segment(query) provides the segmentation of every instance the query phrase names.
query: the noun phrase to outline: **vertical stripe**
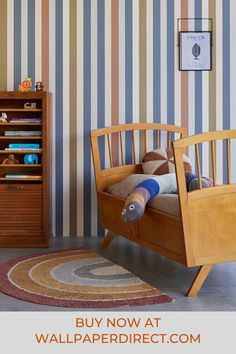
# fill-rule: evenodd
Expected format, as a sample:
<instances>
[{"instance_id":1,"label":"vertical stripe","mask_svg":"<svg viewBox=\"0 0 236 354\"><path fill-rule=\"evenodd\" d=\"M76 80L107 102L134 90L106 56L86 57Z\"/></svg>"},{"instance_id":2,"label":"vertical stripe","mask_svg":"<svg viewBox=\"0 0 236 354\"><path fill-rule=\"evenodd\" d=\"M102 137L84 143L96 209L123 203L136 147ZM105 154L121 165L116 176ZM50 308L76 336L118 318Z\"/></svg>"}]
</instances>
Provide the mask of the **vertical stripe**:
<instances>
[{"instance_id":1,"label":"vertical stripe","mask_svg":"<svg viewBox=\"0 0 236 354\"><path fill-rule=\"evenodd\" d=\"M84 113L84 58L83 54L84 40L83 30L84 26L84 0L77 0L77 152L77 179L79 182L77 188L77 230L78 236L84 236L84 208L83 204L84 200L84 161L84 119L83 121Z\"/></svg>"},{"instance_id":2,"label":"vertical stripe","mask_svg":"<svg viewBox=\"0 0 236 354\"><path fill-rule=\"evenodd\" d=\"M30 0L28 3L28 76L32 78L32 86L34 90L35 84L35 59L36 61L35 54L35 5L35 0Z\"/></svg>"},{"instance_id":3,"label":"vertical stripe","mask_svg":"<svg viewBox=\"0 0 236 354\"><path fill-rule=\"evenodd\" d=\"M202 72L200 71L195 71L195 133L201 133L202 131ZM202 16L202 0L195 0L195 18L201 18ZM202 26L201 21L197 20L195 22L195 31L200 31L202 30ZM200 162L202 165L202 147L200 144L199 149L199 156Z\"/></svg>"},{"instance_id":4,"label":"vertical stripe","mask_svg":"<svg viewBox=\"0 0 236 354\"><path fill-rule=\"evenodd\" d=\"M222 67L223 61L222 62L223 57L222 52L223 47L222 38L222 0L216 0L216 23L215 34L217 39L216 42L216 101L216 130L221 130L223 127L223 99L222 101L223 93L223 83L222 85L223 73ZM216 148L216 169L217 183L221 184L223 181L223 148L222 141L217 141Z\"/></svg>"},{"instance_id":5,"label":"vertical stripe","mask_svg":"<svg viewBox=\"0 0 236 354\"><path fill-rule=\"evenodd\" d=\"M91 166L90 149L90 145L89 134L91 127L91 0L84 0L84 26L83 30L84 40L83 46L84 44L84 236L91 236L91 180L90 172Z\"/></svg>"},{"instance_id":6,"label":"vertical stripe","mask_svg":"<svg viewBox=\"0 0 236 354\"><path fill-rule=\"evenodd\" d=\"M139 59L140 57L139 66L139 75L140 79L139 96L139 106L140 114L139 119L140 123L145 123L147 118L147 80L146 82L147 76L147 55L146 32L146 6L147 8L146 0L140 0L139 5ZM141 134L140 139L140 157L144 157L144 151L145 151L143 134Z\"/></svg>"},{"instance_id":7,"label":"vertical stripe","mask_svg":"<svg viewBox=\"0 0 236 354\"><path fill-rule=\"evenodd\" d=\"M111 96L112 105L111 109L112 125L117 125L119 122L119 16L118 18L119 13L118 11L119 9L118 4L119 6L118 0L112 0L111 7L111 22L112 26L111 31L112 31L111 36L112 63L112 98ZM113 134L112 139L112 147L113 161L115 165L119 165L119 143L117 134Z\"/></svg>"},{"instance_id":8,"label":"vertical stripe","mask_svg":"<svg viewBox=\"0 0 236 354\"><path fill-rule=\"evenodd\" d=\"M236 7L236 1L234 0L230 0L230 56L230 74L231 78L230 83L230 125L231 129L236 129L236 121L235 117L236 107L235 93L236 91L236 68L235 64L236 60L236 45L235 36L232 34L236 33L236 23L235 19ZM231 155L232 159L231 164L231 179L232 183L236 183L236 166L235 161L236 143L236 139L231 140Z\"/></svg>"},{"instance_id":9,"label":"vertical stripe","mask_svg":"<svg viewBox=\"0 0 236 354\"><path fill-rule=\"evenodd\" d=\"M105 0L98 0L97 9L97 123L99 129L105 126ZM104 157L105 159L104 140L99 142L99 147L100 151L101 163L103 169L105 165ZM100 223L98 221L98 236L105 234L103 230Z\"/></svg>"},{"instance_id":10,"label":"vertical stripe","mask_svg":"<svg viewBox=\"0 0 236 354\"><path fill-rule=\"evenodd\" d=\"M167 107L168 103L167 96L167 15L168 17L167 10L167 1L165 0L161 0L161 7L160 9L161 13L160 17L161 35L161 73L160 77L161 85L161 118L160 123L164 124L167 123ZM162 132L160 142L161 147L165 147L166 145L166 136L167 135Z\"/></svg>"},{"instance_id":11,"label":"vertical stripe","mask_svg":"<svg viewBox=\"0 0 236 354\"><path fill-rule=\"evenodd\" d=\"M174 124L174 108L175 104L174 99L174 90L175 86L174 77L175 79L174 72L174 67L175 63L174 59L175 55L174 50L175 43L174 38L174 27L175 23L174 18L174 0L167 0L167 95L168 99L167 104L167 122L170 124Z\"/></svg>"},{"instance_id":12,"label":"vertical stripe","mask_svg":"<svg viewBox=\"0 0 236 354\"><path fill-rule=\"evenodd\" d=\"M191 70L188 74L188 85L189 95L188 106L189 126L189 135L194 135L195 133L195 72ZM194 18L195 14L194 10L195 8L194 4L195 6L194 0L189 0L188 5L188 13L189 13L188 17L190 18ZM189 150L189 156L192 162L193 166L193 172L195 169L195 153L193 145ZM189 28L187 28L191 31L194 30L194 21L190 21L189 24Z\"/></svg>"},{"instance_id":13,"label":"vertical stripe","mask_svg":"<svg viewBox=\"0 0 236 354\"><path fill-rule=\"evenodd\" d=\"M7 6L7 33L6 31L7 37L7 90L10 91L14 90L14 0L6 0ZM3 14L4 18L6 19L5 15L4 17L4 11L0 13ZM2 27L4 24L4 20L2 22L1 20Z\"/></svg>"},{"instance_id":14,"label":"vertical stripe","mask_svg":"<svg viewBox=\"0 0 236 354\"><path fill-rule=\"evenodd\" d=\"M72 1L63 0L63 191L63 236L75 235L71 219L74 211L71 210L71 182L71 159L73 159L73 154L70 150L71 145L73 142L74 137L70 130L72 122L74 119L74 103L76 102L76 98L74 90L73 80L71 81L70 73L71 71L71 55L70 50L71 45L70 41L72 37L71 33L71 28L73 25L73 19L71 16L71 6L74 10ZM76 71L74 77L76 82ZM73 97L73 101L71 100L71 96ZM75 197L76 193L74 193Z\"/></svg>"},{"instance_id":15,"label":"vertical stripe","mask_svg":"<svg viewBox=\"0 0 236 354\"><path fill-rule=\"evenodd\" d=\"M133 1L132 6L132 123L139 123L140 112L139 107L139 84L140 86L139 64L140 60L139 49L139 1ZM136 155L135 158L138 162L139 148L139 132L135 131L134 135L135 143L135 151Z\"/></svg>"},{"instance_id":16,"label":"vertical stripe","mask_svg":"<svg viewBox=\"0 0 236 354\"><path fill-rule=\"evenodd\" d=\"M49 32L43 33L42 26L46 25L46 30L47 28L47 23L44 24L45 19L43 17L43 6L42 1L44 0L34 0L35 2L35 81L42 81L42 45L46 44L46 39L43 39L42 36L44 33L47 37ZM43 84L45 85L45 83L43 80ZM43 88L46 89L47 86Z\"/></svg>"},{"instance_id":17,"label":"vertical stripe","mask_svg":"<svg viewBox=\"0 0 236 354\"><path fill-rule=\"evenodd\" d=\"M55 167L56 162L55 141L56 140L55 133L55 94L52 94L51 103L51 130L52 144L51 175L51 194L52 216L51 214L52 222L52 232L55 237L56 235L56 217L55 213L56 205L56 187L55 182L56 178ZM50 44L49 51L49 91L55 93L55 35L55 0L50 0L49 7L49 18L50 16L49 31Z\"/></svg>"},{"instance_id":18,"label":"vertical stripe","mask_svg":"<svg viewBox=\"0 0 236 354\"><path fill-rule=\"evenodd\" d=\"M184 127L188 128L188 122L189 118L188 109L188 71L182 71L181 74L181 125ZM188 0L181 0L181 18L188 18ZM187 31L188 29L188 21L182 21L181 31Z\"/></svg>"},{"instance_id":19,"label":"vertical stripe","mask_svg":"<svg viewBox=\"0 0 236 354\"><path fill-rule=\"evenodd\" d=\"M0 46L1 50L0 57L0 90L7 90L7 0L2 0L0 6Z\"/></svg>"},{"instance_id":20,"label":"vertical stripe","mask_svg":"<svg viewBox=\"0 0 236 354\"><path fill-rule=\"evenodd\" d=\"M21 0L14 0L14 88L17 92L18 88L18 85L21 81Z\"/></svg>"},{"instance_id":21,"label":"vertical stripe","mask_svg":"<svg viewBox=\"0 0 236 354\"><path fill-rule=\"evenodd\" d=\"M69 153L70 175L69 177L70 189L70 235L77 236L77 104L76 100L77 94L77 29L76 25L77 11L77 5L76 0L70 0L70 14L69 27L70 25L69 51L70 55L69 60L70 91L70 96L69 100L70 108L70 116L69 139L70 143L69 148Z\"/></svg>"},{"instance_id":22,"label":"vertical stripe","mask_svg":"<svg viewBox=\"0 0 236 354\"><path fill-rule=\"evenodd\" d=\"M132 15L132 0L125 0L125 36L126 34L125 43L125 105L126 123L132 123L133 112L132 105L133 90L132 89L132 26L133 22ZM127 132L126 137L126 143L125 147L126 163L131 163L131 153L132 149L131 136Z\"/></svg>"},{"instance_id":23,"label":"vertical stripe","mask_svg":"<svg viewBox=\"0 0 236 354\"><path fill-rule=\"evenodd\" d=\"M153 122L153 0L147 0L146 3L146 82L147 90L146 94L147 98L146 115L146 121L149 122ZM153 146L153 132L149 131L148 130L147 137L147 141L148 151L151 151Z\"/></svg>"},{"instance_id":24,"label":"vertical stripe","mask_svg":"<svg viewBox=\"0 0 236 354\"><path fill-rule=\"evenodd\" d=\"M24 78L28 77L28 0L21 0L21 81L25 79Z\"/></svg>"},{"instance_id":25,"label":"vertical stripe","mask_svg":"<svg viewBox=\"0 0 236 354\"><path fill-rule=\"evenodd\" d=\"M125 123L125 15L124 17L125 9L125 1L127 0L119 0L119 122L120 124ZM134 96L134 90L133 93L133 106L135 106L134 101L135 103ZM133 63L133 69L134 67L134 61ZM138 4L138 2L135 3Z\"/></svg>"},{"instance_id":26,"label":"vertical stripe","mask_svg":"<svg viewBox=\"0 0 236 354\"><path fill-rule=\"evenodd\" d=\"M179 61L178 57L179 55L179 48L177 44L178 38L177 26L175 25L177 21L181 16L181 0L175 0L174 3L174 26L173 31L174 31L173 35L175 37L173 38L174 44L173 42L174 50L174 124L180 126L181 126L181 73L178 69ZM173 138L179 138L179 134L175 134ZM187 96L186 99L187 101Z\"/></svg>"},{"instance_id":27,"label":"vertical stripe","mask_svg":"<svg viewBox=\"0 0 236 354\"><path fill-rule=\"evenodd\" d=\"M49 30L49 0L42 0L42 79L44 86L46 92L49 88L49 34L48 36Z\"/></svg>"},{"instance_id":28,"label":"vertical stripe","mask_svg":"<svg viewBox=\"0 0 236 354\"><path fill-rule=\"evenodd\" d=\"M93 130L97 129L97 0L92 0L91 3L91 129ZM95 182L93 165L91 162L91 236L97 236L97 223L98 219L97 210L97 200Z\"/></svg>"},{"instance_id":29,"label":"vertical stripe","mask_svg":"<svg viewBox=\"0 0 236 354\"><path fill-rule=\"evenodd\" d=\"M222 2L223 24L223 49L222 47L223 53L223 129L230 129L230 54L229 56L230 50L230 0L226 0ZM224 172L223 174L224 180L223 178L224 183L227 183L227 167L226 150L226 146L224 143L224 147L223 168Z\"/></svg>"},{"instance_id":30,"label":"vertical stripe","mask_svg":"<svg viewBox=\"0 0 236 354\"><path fill-rule=\"evenodd\" d=\"M208 132L209 130L209 71L203 71L202 74L202 132ZM207 143L203 143L202 146L202 175L207 176L209 176L209 144ZM208 2L203 1L202 4L202 17L204 18L208 18L209 13L208 12ZM207 31L209 31L209 22L207 21L203 21L202 24L202 30Z\"/></svg>"},{"instance_id":31,"label":"vertical stripe","mask_svg":"<svg viewBox=\"0 0 236 354\"><path fill-rule=\"evenodd\" d=\"M56 174L55 178L56 190L56 235L61 237L63 233L63 165L62 161L63 151L63 0L56 0L56 29L55 33L56 51L55 80L56 87L55 88L55 114L56 120L54 129L56 133L56 152L55 156L56 160Z\"/></svg>"},{"instance_id":32,"label":"vertical stripe","mask_svg":"<svg viewBox=\"0 0 236 354\"><path fill-rule=\"evenodd\" d=\"M105 126L110 126L112 123L111 119L112 109L112 96L111 92L112 88L112 58L111 53L112 55L111 48L112 32L111 25L112 25L111 21L112 1L114 0L106 0L105 3ZM109 156L107 140L106 139L105 148L105 166L106 168L110 167L110 163Z\"/></svg>"},{"instance_id":33,"label":"vertical stripe","mask_svg":"<svg viewBox=\"0 0 236 354\"><path fill-rule=\"evenodd\" d=\"M160 48L161 44L161 40L160 13L160 0L153 0L153 36L153 66L154 64L153 71L153 100L154 104L153 109L153 116L154 122L158 122L159 124L161 117L161 79L160 81L161 75L161 52Z\"/></svg>"}]
</instances>

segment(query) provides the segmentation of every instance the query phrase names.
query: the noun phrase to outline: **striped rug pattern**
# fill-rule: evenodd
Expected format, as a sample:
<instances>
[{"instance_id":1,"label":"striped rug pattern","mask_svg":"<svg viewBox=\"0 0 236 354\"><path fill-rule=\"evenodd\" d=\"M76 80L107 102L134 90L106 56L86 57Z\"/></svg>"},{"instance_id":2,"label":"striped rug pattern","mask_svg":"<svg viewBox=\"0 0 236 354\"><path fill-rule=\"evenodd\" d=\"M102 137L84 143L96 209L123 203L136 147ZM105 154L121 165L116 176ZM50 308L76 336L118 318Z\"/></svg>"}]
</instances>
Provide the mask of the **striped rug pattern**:
<instances>
[{"instance_id":1,"label":"striped rug pattern","mask_svg":"<svg viewBox=\"0 0 236 354\"><path fill-rule=\"evenodd\" d=\"M0 5L0 90L13 90L25 76L31 76L34 81L42 80L46 88L53 93L52 121L52 145L53 149L52 170L52 222L54 236L96 236L105 233L98 224L94 179L91 157L89 137L89 130L118 123L141 122L160 122L187 126L190 134L211 130L235 128L236 95L236 43L235 39L236 27L236 0L231 0L1 0ZM213 21L213 70L209 72L178 72L177 19L181 17L210 17ZM217 144L217 166L218 184L225 180L224 149L222 144ZM193 21L182 23L181 30L207 30L206 22ZM200 152L204 175L209 175L209 155L207 145ZM114 137L112 144L115 162L120 159L117 141ZM102 144L103 158L103 166L108 164L105 154L106 147ZM130 136L126 138L126 151L129 152L131 145ZM141 138L137 145L137 150L143 151L143 141ZM231 173L236 180L236 167ZM191 149L190 154L193 158L194 153ZM236 149L235 142L231 148Z\"/></svg>"},{"instance_id":2,"label":"striped rug pattern","mask_svg":"<svg viewBox=\"0 0 236 354\"><path fill-rule=\"evenodd\" d=\"M108 308L122 306L132 306L165 303L173 300L168 296L144 282L128 271L97 254L84 249L79 249L75 250L68 250L24 257L14 259L0 265L0 291L17 298L36 303L53 306L85 308Z\"/></svg>"}]
</instances>

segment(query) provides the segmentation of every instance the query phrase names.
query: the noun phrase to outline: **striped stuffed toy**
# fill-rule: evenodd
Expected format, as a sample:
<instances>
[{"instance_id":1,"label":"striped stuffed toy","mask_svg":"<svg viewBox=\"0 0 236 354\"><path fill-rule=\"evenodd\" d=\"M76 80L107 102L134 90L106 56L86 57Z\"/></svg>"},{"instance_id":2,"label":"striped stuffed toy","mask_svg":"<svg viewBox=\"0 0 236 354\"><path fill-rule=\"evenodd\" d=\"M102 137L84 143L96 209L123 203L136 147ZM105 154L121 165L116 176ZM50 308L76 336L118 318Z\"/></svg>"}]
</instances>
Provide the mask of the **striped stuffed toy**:
<instances>
[{"instance_id":1,"label":"striped stuffed toy","mask_svg":"<svg viewBox=\"0 0 236 354\"><path fill-rule=\"evenodd\" d=\"M144 214L146 205L150 199L160 194L171 193L177 193L177 188L176 177L175 173L170 173L165 175L153 176L143 181L136 186L130 193L127 198L123 209L121 215L122 221L126 223L138 221ZM191 191L195 190L199 188L198 176L191 172L186 174L186 182L187 190ZM202 183L202 188L207 188L212 186L212 180L203 176L201 179Z\"/></svg>"}]
</instances>

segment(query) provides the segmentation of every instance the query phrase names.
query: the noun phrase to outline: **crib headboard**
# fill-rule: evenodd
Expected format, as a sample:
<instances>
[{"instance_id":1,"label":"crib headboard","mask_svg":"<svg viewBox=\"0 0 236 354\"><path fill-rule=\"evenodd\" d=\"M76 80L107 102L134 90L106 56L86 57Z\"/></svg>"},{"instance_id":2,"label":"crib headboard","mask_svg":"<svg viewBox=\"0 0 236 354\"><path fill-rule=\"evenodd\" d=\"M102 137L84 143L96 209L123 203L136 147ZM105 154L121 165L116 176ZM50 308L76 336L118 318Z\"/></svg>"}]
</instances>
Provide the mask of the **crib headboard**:
<instances>
[{"instance_id":1,"label":"crib headboard","mask_svg":"<svg viewBox=\"0 0 236 354\"><path fill-rule=\"evenodd\" d=\"M137 124L125 124L117 125L91 131L91 142L95 176L97 191L104 191L112 184L116 183L127 176L134 173L142 173L141 160L146 152L150 149L150 139L151 141L151 151L153 148L166 147L171 148L173 140L186 137L187 135L187 128L166 124L150 123L141 123ZM98 141L102 138L101 142ZM165 146L163 145L165 141Z\"/></svg>"}]
</instances>

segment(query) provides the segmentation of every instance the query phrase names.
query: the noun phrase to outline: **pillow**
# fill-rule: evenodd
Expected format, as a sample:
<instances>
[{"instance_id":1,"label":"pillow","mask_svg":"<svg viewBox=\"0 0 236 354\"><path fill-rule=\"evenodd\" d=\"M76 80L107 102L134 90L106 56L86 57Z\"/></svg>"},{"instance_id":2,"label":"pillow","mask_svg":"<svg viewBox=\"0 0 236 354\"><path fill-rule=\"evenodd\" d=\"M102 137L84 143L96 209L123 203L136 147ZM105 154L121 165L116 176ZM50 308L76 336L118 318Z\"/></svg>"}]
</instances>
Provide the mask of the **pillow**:
<instances>
[{"instance_id":1,"label":"pillow","mask_svg":"<svg viewBox=\"0 0 236 354\"><path fill-rule=\"evenodd\" d=\"M145 174L161 175L171 173L175 173L175 165L174 160L173 149L168 149L160 148L147 153L145 155L142 162L143 162L142 167ZM185 172L192 172L192 165L190 160L187 156L183 154L183 156L184 168Z\"/></svg>"}]
</instances>

